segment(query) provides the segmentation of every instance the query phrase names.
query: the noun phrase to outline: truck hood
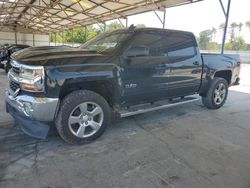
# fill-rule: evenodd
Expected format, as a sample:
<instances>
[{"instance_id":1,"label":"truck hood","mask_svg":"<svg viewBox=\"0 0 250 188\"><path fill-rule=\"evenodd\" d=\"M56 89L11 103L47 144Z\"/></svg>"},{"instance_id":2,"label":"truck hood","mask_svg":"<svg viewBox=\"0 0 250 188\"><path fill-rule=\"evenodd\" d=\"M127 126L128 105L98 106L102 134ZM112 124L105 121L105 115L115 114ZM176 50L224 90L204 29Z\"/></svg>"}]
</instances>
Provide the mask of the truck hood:
<instances>
[{"instance_id":1,"label":"truck hood","mask_svg":"<svg viewBox=\"0 0 250 188\"><path fill-rule=\"evenodd\" d=\"M90 50L78 48L73 48L65 46L58 46L54 47L48 46L45 46L41 47L32 47L21 50L13 54L12 54L11 58L14 60L23 64L30 65L55 65L59 63L60 62L66 64L72 63L76 63L78 64L82 62L87 58L93 58L105 56L105 55Z\"/></svg>"}]
</instances>

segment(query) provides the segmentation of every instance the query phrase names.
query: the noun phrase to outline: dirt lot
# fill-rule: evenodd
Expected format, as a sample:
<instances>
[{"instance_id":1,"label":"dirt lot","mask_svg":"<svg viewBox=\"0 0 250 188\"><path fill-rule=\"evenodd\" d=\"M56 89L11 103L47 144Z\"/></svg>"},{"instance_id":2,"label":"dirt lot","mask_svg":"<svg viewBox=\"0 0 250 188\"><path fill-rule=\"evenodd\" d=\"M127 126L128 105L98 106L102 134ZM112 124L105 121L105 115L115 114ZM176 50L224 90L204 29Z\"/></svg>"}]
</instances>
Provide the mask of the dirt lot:
<instances>
[{"instance_id":1,"label":"dirt lot","mask_svg":"<svg viewBox=\"0 0 250 188\"><path fill-rule=\"evenodd\" d=\"M72 146L64 143L55 133L50 135L47 140L37 140L25 135L15 124L10 116L4 112L4 91L7 84L6 74L0 69L0 94L3 98L0 102L0 187L6 188L11 187L52 187L60 188L83 187L93 188L102 187L148 187L215 188L250 188L250 125L249 121L250 113L250 65L242 65L241 85L231 87L228 100L224 107L218 110L209 110L202 106L200 102L190 104L119 120L111 125L102 137L93 143L82 146Z\"/></svg>"}]
</instances>

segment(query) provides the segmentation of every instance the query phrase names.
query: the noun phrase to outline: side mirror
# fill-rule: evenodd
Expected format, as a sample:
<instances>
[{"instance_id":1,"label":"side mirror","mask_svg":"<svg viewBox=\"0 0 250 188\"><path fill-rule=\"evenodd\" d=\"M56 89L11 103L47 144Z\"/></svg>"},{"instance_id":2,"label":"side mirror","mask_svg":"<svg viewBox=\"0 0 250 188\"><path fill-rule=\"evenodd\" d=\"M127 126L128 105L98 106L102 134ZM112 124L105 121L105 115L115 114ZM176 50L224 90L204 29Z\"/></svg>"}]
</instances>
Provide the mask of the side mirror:
<instances>
[{"instance_id":1,"label":"side mirror","mask_svg":"<svg viewBox=\"0 0 250 188\"><path fill-rule=\"evenodd\" d=\"M148 56L149 54L149 48L145 47L134 47L130 48L124 52L124 57L133 57L144 56Z\"/></svg>"}]
</instances>

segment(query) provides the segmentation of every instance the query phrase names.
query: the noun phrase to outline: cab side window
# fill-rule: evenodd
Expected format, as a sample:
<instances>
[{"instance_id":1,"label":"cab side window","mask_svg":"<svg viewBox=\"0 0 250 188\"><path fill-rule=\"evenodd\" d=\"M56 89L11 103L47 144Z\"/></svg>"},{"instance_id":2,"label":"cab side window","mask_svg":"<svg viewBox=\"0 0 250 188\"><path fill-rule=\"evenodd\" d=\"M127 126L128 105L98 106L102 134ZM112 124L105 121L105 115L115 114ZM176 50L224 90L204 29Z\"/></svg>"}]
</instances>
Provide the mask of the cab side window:
<instances>
[{"instance_id":1,"label":"cab side window","mask_svg":"<svg viewBox=\"0 0 250 188\"><path fill-rule=\"evenodd\" d=\"M192 57L196 55L196 45L194 41L193 42L193 38L190 34L182 33L176 33L170 32L163 35L162 43L163 41L162 48L164 49L162 49L164 56L173 57Z\"/></svg>"}]
</instances>

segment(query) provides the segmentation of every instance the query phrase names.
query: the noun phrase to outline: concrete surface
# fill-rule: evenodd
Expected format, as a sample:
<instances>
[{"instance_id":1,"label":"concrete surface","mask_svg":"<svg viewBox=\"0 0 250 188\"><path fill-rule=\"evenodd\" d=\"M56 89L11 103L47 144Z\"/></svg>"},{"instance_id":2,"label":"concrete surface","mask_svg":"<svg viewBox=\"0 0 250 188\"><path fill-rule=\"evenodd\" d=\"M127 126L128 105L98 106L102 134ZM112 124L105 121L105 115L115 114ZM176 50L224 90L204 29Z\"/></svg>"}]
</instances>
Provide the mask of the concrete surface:
<instances>
[{"instance_id":1,"label":"concrete surface","mask_svg":"<svg viewBox=\"0 0 250 188\"><path fill-rule=\"evenodd\" d=\"M63 188L80 187L96 188L103 187L133 187L144 188L148 187L193 188L250 188L250 125L249 121L250 113L250 65L242 65L242 86L231 87L228 100L224 107L218 110L209 110L202 106L200 102L190 104L119 120L111 125L101 138L91 144L80 146L71 146L63 142L56 134L52 134L47 140L37 140L25 135L15 124L12 119L4 110L4 98L0 102L0 188L25 187ZM7 85L5 73L0 70L0 95L4 96L4 89Z\"/></svg>"}]
</instances>

